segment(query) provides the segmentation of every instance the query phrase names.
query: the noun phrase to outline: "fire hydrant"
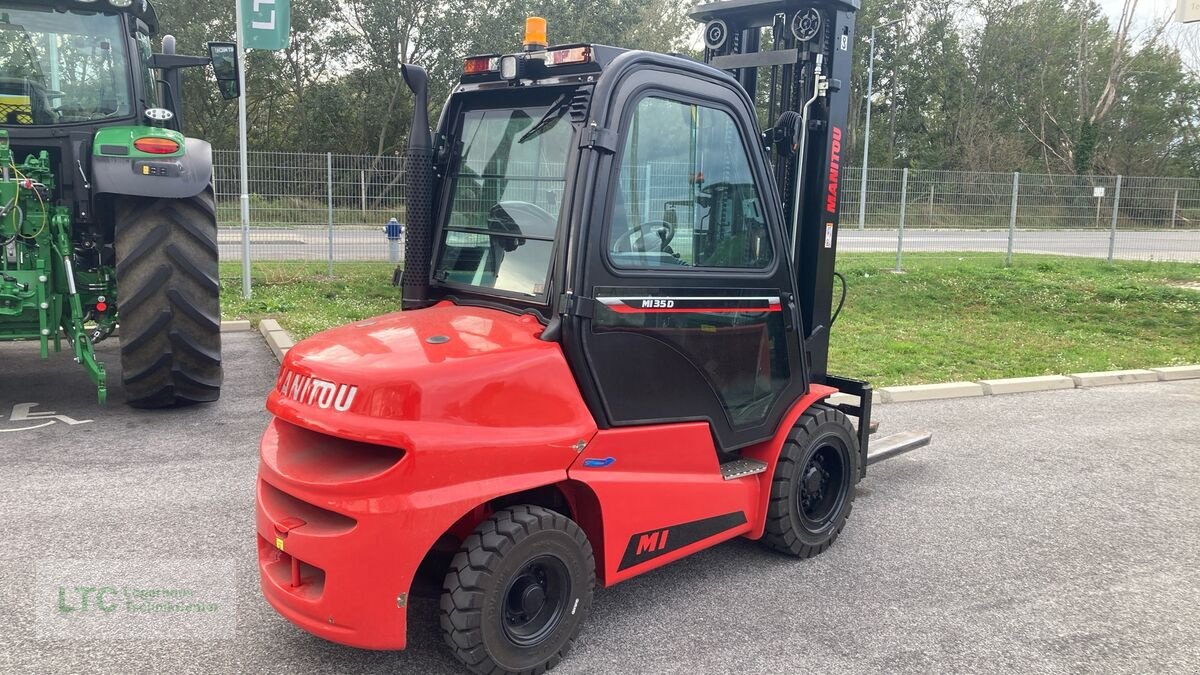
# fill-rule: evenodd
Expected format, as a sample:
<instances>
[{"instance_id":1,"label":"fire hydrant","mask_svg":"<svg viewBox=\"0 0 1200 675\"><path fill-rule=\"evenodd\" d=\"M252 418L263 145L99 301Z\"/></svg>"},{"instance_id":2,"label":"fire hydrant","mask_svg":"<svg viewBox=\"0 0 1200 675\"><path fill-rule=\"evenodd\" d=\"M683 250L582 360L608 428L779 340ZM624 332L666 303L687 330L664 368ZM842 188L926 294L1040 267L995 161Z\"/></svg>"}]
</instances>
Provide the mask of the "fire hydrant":
<instances>
[{"instance_id":1,"label":"fire hydrant","mask_svg":"<svg viewBox=\"0 0 1200 675\"><path fill-rule=\"evenodd\" d=\"M400 262L402 255L402 248L404 229L402 225L393 216L385 226L384 230L388 240L389 252L389 261L393 263Z\"/></svg>"}]
</instances>

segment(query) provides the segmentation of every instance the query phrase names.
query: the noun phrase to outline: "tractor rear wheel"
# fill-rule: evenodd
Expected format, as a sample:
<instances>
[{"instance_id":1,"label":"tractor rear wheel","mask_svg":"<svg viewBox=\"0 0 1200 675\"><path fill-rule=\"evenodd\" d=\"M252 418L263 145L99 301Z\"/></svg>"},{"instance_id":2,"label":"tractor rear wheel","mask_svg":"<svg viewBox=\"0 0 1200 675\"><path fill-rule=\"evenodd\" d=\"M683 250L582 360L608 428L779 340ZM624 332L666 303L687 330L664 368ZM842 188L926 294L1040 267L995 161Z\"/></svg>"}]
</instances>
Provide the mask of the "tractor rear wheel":
<instances>
[{"instance_id":1,"label":"tractor rear wheel","mask_svg":"<svg viewBox=\"0 0 1200 675\"><path fill-rule=\"evenodd\" d=\"M457 658L477 673L542 673L556 665L570 649L590 609L595 577L594 559L590 543L578 525L561 514L539 506L521 505L499 510L467 537L451 564L442 589L440 621L444 636Z\"/></svg>"},{"instance_id":2,"label":"tractor rear wheel","mask_svg":"<svg viewBox=\"0 0 1200 675\"><path fill-rule=\"evenodd\" d=\"M815 405L802 415L785 443L775 470L762 541L771 548L787 554L803 558L813 557L827 549L837 539L849 516L855 496L855 487L859 474L858 460L859 450L855 431L847 416L837 410L821 405Z\"/></svg>"},{"instance_id":3,"label":"tractor rear wheel","mask_svg":"<svg viewBox=\"0 0 1200 675\"><path fill-rule=\"evenodd\" d=\"M188 199L121 199L116 206L115 233L122 374L127 403L134 407L159 408L218 400L222 381L217 228L214 194L211 188Z\"/></svg>"}]
</instances>

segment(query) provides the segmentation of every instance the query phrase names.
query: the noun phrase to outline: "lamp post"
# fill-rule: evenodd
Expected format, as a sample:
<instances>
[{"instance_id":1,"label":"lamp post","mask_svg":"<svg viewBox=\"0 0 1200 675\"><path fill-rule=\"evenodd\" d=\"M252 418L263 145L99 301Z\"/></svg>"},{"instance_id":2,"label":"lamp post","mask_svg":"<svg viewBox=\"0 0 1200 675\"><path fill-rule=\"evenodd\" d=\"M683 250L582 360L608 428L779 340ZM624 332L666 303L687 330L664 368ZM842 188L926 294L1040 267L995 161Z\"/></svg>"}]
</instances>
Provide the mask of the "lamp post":
<instances>
[{"instance_id":1,"label":"lamp post","mask_svg":"<svg viewBox=\"0 0 1200 675\"><path fill-rule=\"evenodd\" d=\"M876 30L880 28L884 28L899 22L903 19L888 20L872 26L871 30L868 66L868 80L866 94L866 112L863 159L861 173L859 217L858 226L860 230L864 228L866 208L867 179L868 169L873 87L873 63L874 59Z\"/></svg>"}]
</instances>

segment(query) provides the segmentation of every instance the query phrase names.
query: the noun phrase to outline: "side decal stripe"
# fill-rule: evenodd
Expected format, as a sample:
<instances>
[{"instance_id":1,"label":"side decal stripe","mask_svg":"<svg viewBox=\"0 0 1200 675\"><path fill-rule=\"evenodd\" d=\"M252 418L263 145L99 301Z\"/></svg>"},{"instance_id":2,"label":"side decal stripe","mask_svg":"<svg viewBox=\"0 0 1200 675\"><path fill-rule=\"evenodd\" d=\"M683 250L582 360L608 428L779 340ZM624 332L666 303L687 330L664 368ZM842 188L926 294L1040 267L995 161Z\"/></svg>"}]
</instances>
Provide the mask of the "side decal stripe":
<instances>
[{"instance_id":1,"label":"side decal stripe","mask_svg":"<svg viewBox=\"0 0 1200 675\"><path fill-rule=\"evenodd\" d=\"M619 566L618 571L640 564L746 523L747 519L743 512L739 511L635 534L630 539Z\"/></svg>"}]
</instances>

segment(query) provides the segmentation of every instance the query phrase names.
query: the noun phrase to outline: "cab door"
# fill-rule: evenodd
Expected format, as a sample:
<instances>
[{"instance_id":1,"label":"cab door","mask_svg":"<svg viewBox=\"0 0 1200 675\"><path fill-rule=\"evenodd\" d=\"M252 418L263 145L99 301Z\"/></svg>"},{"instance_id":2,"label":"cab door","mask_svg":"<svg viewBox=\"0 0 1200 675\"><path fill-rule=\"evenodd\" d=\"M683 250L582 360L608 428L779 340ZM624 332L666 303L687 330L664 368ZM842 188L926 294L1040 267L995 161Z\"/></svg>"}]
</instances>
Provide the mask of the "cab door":
<instances>
[{"instance_id":1,"label":"cab door","mask_svg":"<svg viewBox=\"0 0 1200 675\"><path fill-rule=\"evenodd\" d=\"M614 97L608 126L619 130L612 158L601 162L586 237L586 268L582 290L593 308L576 326L595 399L603 410L602 420L613 427L700 420L709 422L718 448L727 452L772 436L788 405L806 391L793 306L794 288L776 193L761 153L754 146L758 135L743 96L728 84L660 72L630 76Z\"/></svg>"}]
</instances>

